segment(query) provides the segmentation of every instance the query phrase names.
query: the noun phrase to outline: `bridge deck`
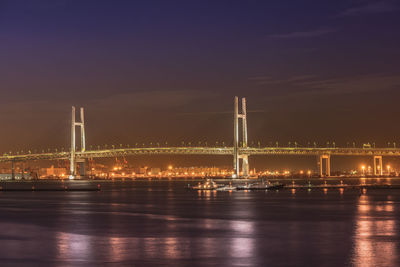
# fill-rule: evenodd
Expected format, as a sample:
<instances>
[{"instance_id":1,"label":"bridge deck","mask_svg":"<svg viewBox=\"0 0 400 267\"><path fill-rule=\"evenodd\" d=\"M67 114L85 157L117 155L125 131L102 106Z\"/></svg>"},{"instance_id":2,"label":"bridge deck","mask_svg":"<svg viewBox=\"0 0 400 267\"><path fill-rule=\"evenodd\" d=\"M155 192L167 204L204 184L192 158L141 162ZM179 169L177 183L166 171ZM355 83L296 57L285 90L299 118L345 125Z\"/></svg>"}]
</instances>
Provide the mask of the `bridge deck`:
<instances>
[{"instance_id":1,"label":"bridge deck","mask_svg":"<svg viewBox=\"0 0 400 267\"><path fill-rule=\"evenodd\" d=\"M376 155L383 156L400 156L400 148L327 148L305 147L267 147L261 148L249 147L247 148L239 148L240 154L251 155L326 155L355 156L372 156ZM97 150L88 150L84 152L77 152L76 155L77 159L100 158L137 155L160 155L164 154L171 155L233 155L233 147L150 147L148 148L128 148ZM53 153L5 154L0 157L0 162L20 161L41 160L67 160L70 156L70 152L55 152Z\"/></svg>"}]
</instances>

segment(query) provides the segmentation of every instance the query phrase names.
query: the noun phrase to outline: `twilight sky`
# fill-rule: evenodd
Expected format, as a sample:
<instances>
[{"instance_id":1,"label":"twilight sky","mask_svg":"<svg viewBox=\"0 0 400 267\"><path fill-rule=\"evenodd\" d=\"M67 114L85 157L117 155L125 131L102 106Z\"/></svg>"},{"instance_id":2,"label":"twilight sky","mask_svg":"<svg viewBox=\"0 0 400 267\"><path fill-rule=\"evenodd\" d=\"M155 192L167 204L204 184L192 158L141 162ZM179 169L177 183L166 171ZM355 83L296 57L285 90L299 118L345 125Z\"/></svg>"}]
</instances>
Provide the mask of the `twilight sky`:
<instances>
[{"instance_id":1,"label":"twilight sky","mask_svg":"<svg viewBox=\"0 0 400 267\"><path fill-rule=\"evenodd\" d=\"M235 95L247 97L249 110L249 140L263 143L296 141L302 144L315 140L320 143L331 141L344 145L348 142L375 142L382 145L396 140L400 147L400 89L400 2L395 0L277 1L84 1L51 0L45 1L0 0L0 151L69 146L70 105L84 106L86 110L88 145L163 142L175 143L204 141L232 143L232 102Z\"/></svg>"}]
</instances>

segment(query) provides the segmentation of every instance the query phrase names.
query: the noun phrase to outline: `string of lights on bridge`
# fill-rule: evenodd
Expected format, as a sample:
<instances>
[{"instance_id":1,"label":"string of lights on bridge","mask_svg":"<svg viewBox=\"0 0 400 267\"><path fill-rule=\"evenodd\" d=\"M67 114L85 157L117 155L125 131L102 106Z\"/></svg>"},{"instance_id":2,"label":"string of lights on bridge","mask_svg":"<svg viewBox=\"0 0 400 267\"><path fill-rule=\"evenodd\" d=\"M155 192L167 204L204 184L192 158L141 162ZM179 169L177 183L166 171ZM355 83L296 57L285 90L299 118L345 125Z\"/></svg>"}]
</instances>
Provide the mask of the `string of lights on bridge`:
<instances>
[{"instance_id":1,"label":"string of lights on bridge","mask_svg":"<svg viewBox=\"0 0 400 267\"><path fill-rule=\"evenodd\" d=\"M163 147L170 147L174 148L185 147L206 147L223 148L232 147L232 142L218 141L214 142L202 141L189 141L187 142L183 141L178 143L160 142L143 142L132 144L123 144L115 145L117 144L89 145L89 150L119 149L130 148L140 148ZM250 141L250 147L267 148L338 148L376 148L375 142L358 145L354 142L347 142L345 146L337 146L335 142L327 142L323 145L316 142L307 142L307 145L303 145L296 141L284 143L282 142L270 142ZM3 156L10 155L17 155L30 154L60 152L70 152L63 147L62 147L60 148L37 149L29 150L11 151L2 153ZM396 142L387 142L387 146L379 148L396 148ZM242 142L240 142L240 146L242 146Z\"/></svg>"}]
</instances>

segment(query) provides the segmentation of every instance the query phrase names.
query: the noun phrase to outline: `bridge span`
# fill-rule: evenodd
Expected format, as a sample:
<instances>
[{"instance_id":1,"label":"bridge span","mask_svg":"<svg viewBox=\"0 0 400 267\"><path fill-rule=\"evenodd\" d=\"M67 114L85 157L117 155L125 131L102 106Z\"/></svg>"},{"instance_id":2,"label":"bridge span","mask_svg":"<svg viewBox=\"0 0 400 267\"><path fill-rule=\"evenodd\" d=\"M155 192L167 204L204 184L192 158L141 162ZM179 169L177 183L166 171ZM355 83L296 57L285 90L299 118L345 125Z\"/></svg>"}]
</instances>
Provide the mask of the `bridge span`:
<instances>
[{"instance_id":1,"label":"bridge span","mask_svg":"<svg viewBox=\"0 0 400 267\"><path fill-rule=\"evenodd\" d=\"M299 147L295 148L289 147L260 147L258 148L250 147L238 149L240 154L249 156L262 155L270 155L277 156L281 155L302 156L311 156L324 157L321 159L330 159L331 156L371 156L377 159L384 156L400 156L400 148L317 148ZM152 155L219 155L232 156L234 152L233 147L149 147L145 148L129 148L111 149L89 150L82 152L75 152L75 158L77 161L95 158L103 158L129 156ZM0 158L0 162L15 162L41 160L69 160L71 152L55 152L53 153L33 153L16 155L3 154ZM383 166L377 165L378 170ZM327 175L326 171L321 175Z\"/></svg>"},{"instance_id":2,"label":"bridge span","mask_svg":"<svg viewBox=\"0 0 400 267\"><path fill-rule=\"evenodd\" d=\"M330 166L331 156L369 156L373 157L374 163L374 175L383 175L383 169L382 156L400 156L400 148L375 148L369 147L365 148L349 147L261 147L249 147L247 140L247 123L246 102L244 98L242 100L242 110L239 115L239 106L238 97L235 97L234 106L234 143L233 147L209 147L205 146L191 147L154 147L99 149L95 150L86 150L84 114L83 108L80 109L81 122L76 122L75 106L72 109L71 140L71 150L67 152L30 153L22 154L3 154L0 158L0 162L22 162L36 160L70 160L70 178L73 179L76 175L76 164L85 164L87 159L127 156L144 155L220 155L233 156L233 165L234 173L233 177L247 177L249 174L249 168L248 157L258 155L272 155L315 156L319 159L320 173L321 176L330 176ZM80 149L78 150L76 144L76 127L80 127L81 136L80 141ZM242 141L239 143L239 120L242 119ZM240 159L242 162L242 171L239 165Z\"/></svg>"},{"instance_id":3,"label":"bridge span","mask_svg":"<svg viewBox=\"0 0 400 267\"><path fill-rule=\"evenodd\" d=\"M298 155L311 156L329 155L330 156L400 156L400 148L329 148L317 147L319 148L299 147L295 148L289 147L248 147L239 149L240 154L251 156L258 155L290 155L294 156ZM146 147L142 148L131 148L88 150L81 152L75 152L75 157L79 159L101 158L114 157L146 155L225 155L232 156L234 151L233 147ZM49 153L10 154L3 154L0 158L0 162L20 161L43 160L69 160L70 156L70 152L53 152Z\"/></svg>"}]
</instances>

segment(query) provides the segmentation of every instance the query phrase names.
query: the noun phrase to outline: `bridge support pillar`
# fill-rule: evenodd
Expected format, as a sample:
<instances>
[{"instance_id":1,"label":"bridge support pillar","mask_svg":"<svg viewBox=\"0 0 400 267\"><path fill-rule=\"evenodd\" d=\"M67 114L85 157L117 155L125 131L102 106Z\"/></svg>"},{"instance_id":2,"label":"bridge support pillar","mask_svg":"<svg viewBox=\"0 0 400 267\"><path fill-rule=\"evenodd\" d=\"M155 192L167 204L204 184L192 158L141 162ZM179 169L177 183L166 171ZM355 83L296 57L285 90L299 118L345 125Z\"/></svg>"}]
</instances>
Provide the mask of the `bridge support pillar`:
<instances>
[{"instance_id":1,"label":"bridge support pillar","mask_svg":"<svg viewBox=\"0 0 400 267\"><path fill-rule=\"evenodd\" d=\"M85 151L85 136L84 115L84 109L80 107L80 122L76 122L76 111L74 105L72 108L72 112L71 133L71 143L70 164L70 174L69 178L73 180L76 176L76 162L77 164L76 155L76 127L80 127L81 133L81 147L80 151L83 152Z\"/></svg>"},{"instance_id":2,"label":"bridge support pillar","mask_svg":"<svg viewBox=\"0 0 400 267\"><path fill-rule=\"evenodd\" d=\"M382 156L375 156L373 157L374 163L374 175L378 176L382 176L383 174L383 161Z\"/></svg>"},{"instance_id":3,"label":"bridge support pillar","mask_svg":"<svg viewBox=\"0 0 400 267\"><path fill-rule=\"evenodd\" d=\"M25 165L23 161L21 164L21 179L24 180L25 178L25 173L24 175L25 169Z\"/></svg>"},{"instance_id":4,"label":"bridge support pillar","mask_svg":"<svg viewBox=\"0 0 400 267\"><path fill-rule=\"evenodd\" d=\"M11 171L12 171L11 176L12 180L15 180L15 162L16 161L12 160L12 164Z\"/></svg>"},{"instance_id":5,"label":"bridge support pillar","mask_svg":"<svg viewBox=\"0 0 400 267\"><path fill-rule=\"evenodd\" d=\"M247 120L246 103L246 99L242 97L242 111L243 112L239 113L239 100L237 96L235 96L234 101L234 138L233 147L234 145L233 165L234 173L232 177L237 179L240 175L240 159L242 159L242 177L249 177L249 170L248 155L242 154L240 153L239 140L239 119L243 120L242 121L242 144L241 148L248 148L247 127Z\"/></svg>"},{"instance_id":6,"label":"bridge support pillar","mask_svg":"<svg viewBox=\"0 0 400 267\"><path fill-rule=\"evenodd\" d=\"M330 159L330 155L320 155L319 158L320 176L323 177L329 177L331 174ZM324 171L324 162L325 164L325 174Z\"/></svg>"},{"instance_id":7,"label":"bridge support pillar","mask_svg":"<svg viewBox=\"0 0 400 267\"><path fill-rule=\"evenodd\" d=\"M76 159L76 164L78 168L79 166L79 176L83 177L84 176L86 175L86 163L85 159Z\"/></svg>"},{"instance_id":8,"label":"bridge support pillar","mask_svg":"<svg viewBox=\"0 0 400 267\"><path fill-rule=\"evenodd\" d=\"M242 176L244 177L248 177L249 175L249 170L248 155L241 155L240 157L242 160Z\"/></svg>"}]
</instances>

